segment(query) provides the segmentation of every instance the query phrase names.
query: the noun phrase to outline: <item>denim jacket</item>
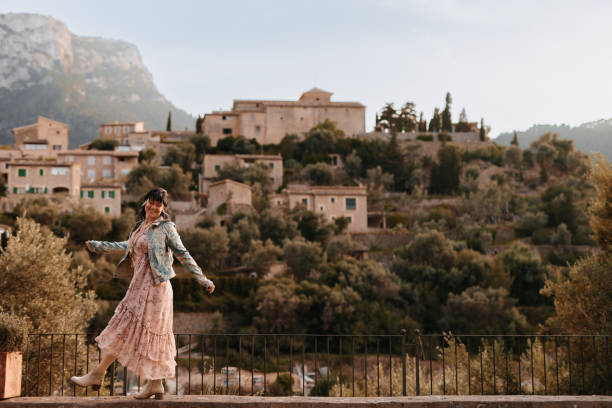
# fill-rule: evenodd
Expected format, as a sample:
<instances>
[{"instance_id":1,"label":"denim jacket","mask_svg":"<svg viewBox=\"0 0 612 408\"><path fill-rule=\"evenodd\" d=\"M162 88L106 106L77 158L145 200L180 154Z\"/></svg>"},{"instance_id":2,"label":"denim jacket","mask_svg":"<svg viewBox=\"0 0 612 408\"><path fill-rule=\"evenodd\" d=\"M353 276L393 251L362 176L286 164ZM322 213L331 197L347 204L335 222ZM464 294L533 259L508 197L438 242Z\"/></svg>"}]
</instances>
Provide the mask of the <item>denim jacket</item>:
<instances>
[{"instance_id":1,"label":"denim jacket","mask_svg":"<svg viewBox=\"0 0 612 408\"><path fill-rule=\"evenodd\" d=\"M148 255L151 268L156 284L160 284L174 277L175 273L172 266L173 262L173 250L179 260L194 276L201 285L208 287L212 282L205 277L200 268L183 245L174 223L168 220L158 219L151 224L147 232L148 244ZM118 242L96 241L90 241L91 248L96 252L124 251L124 254L117 267L113 276L116 277L121 274L128 272L132 269L130 257L129 244L129 239L126 241ZM143 221L141 220L135 225L130 234L130 237Z\"/></svg>"}]
</instances>

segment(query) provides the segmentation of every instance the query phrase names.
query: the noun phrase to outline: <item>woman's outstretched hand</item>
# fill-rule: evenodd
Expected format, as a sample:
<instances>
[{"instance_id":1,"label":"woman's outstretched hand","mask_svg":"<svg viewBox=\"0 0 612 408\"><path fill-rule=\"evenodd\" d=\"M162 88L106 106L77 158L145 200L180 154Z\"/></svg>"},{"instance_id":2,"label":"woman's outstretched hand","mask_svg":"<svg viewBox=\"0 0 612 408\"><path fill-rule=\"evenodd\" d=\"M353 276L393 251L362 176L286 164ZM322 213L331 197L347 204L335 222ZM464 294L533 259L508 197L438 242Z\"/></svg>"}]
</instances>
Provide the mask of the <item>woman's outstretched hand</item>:
<instances>
[{"instance_id":1,"label":"woman's outstretched hand","mask_svg":"<svg viewBox=\"0 0 612 408\"><path fill-rule=\"evenodd\" d=\"M93 248L91 246L91 241L87 241L85 242L86 246L90 252L94 252Z\"/></svg>"},{"instance_id":2,"label":"woman's outstretched hand","mask_svg":"<svg viewBox=\"0 0 612 408\"><path fill-rule=\"evenodd\" d=\"M207 283L205 287L206 291L210 294L212 294L213 293L215 289L215 285L214 284L211 280L207 279Z\"/></svg>"}]
</instances>

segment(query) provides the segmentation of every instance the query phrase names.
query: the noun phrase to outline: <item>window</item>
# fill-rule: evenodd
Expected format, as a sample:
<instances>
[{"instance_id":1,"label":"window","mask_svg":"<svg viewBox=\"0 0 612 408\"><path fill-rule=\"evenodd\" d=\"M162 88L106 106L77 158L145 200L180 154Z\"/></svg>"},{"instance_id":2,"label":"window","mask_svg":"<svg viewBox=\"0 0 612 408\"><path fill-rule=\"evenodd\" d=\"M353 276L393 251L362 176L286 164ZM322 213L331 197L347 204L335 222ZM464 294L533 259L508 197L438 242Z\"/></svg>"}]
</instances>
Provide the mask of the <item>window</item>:
<instances>
[{"instance_id":1,"label":"window","mask_svg":"<svg viewBox=\"0 0 612 408\"><path fill-rule=\"evenodd\" d=\"M320 211L323 211L324 210L324 206L321 205L320 207Z\"/></svg>"},{"instance_id":2,"label":"window","mask_svg":"<svg viewBox=\"0 0 612 408\"><path fill-rule=\"evenodd\" d=\"M84 196L84 191L82 190L80 190L80 198L83 198Z\"/></svg>"},{"instance_id":3,"label":"window","mask_svg":"<svg viewBox=\"0 0 612 408\"><path fill-rule=\"evenodd\" d=\"M62 146L60 145L53 145L53 150L57 151L62 150Z\"/></svg>"},{"instance_id":4,"label":"window","mask_svg":"<svg viewBox=\"0 0 612 408\"><path fill-rule=\"evenodd\" d=\"M73 156L71 155L67 155L69 156L66 156L67 161L69 162L73 162Z\"/></svg>"},{"instance_id":5,"label":"window","mask_svg":"<svg viewBox=\"0 0 612 408\"><path fill-rule=\"evenodd\" d=\"M115 191L109 191L109 197L111 198L115 198Z\"/></svg>"},{"instance_id":6,"label":"window","mask_svg":"<svg viewBox=\"0 0 612 408\"><path fill-rule=\"evenodd\" d=\"M105 215L106 214L110 213L110 207L106 206L104 208Z\"/></svg>"},{"instance_id":7,"label":"window","mask_svg":"<svg viewBox=\"0 0 612 408\"><path fill-rule=\"evenodd\" d=\"M105 178L109 178L111 177L111 173L110 170L104 170L103 173L103 177Z\"/></svg>"},{"instance_id":8,"label":"window","mask_svg":"<svg viewBox=\"0 0 612 408\"><path fill-rule=\"evenodd\" d=\"M220 169L220 165L216 165L214 166L215 170L215 171L219 171Z\"/></svg>"},{"instance_id":9,"label":"window","mask_svg":"<svg viewBox=\"0 0 612 408\"><path fill-rule=\"evenodd\" d=\"M308 203L308 202L307 198L302 198L301 200L302 204L307 205Z\"/></svg>"},{"instance_id":10,"label":"window","mask_svg":"<svg viewBox=\"0 0 612 408\"><path fill-rule=\"evenodd\" d=\"M55 167L51 169L51 174L54 175L66 175L69 173L69 169L64 167Z\"/></svg>"},{"instance_id":11,"label":"window","mask_svg":"<svg viewBox=\"0 0 612 408\"><path fill-rule=\"evenodd\" d=\"M123 131L124 133L128 133L129 132L129 128L128 126L124 126Z\"/></svg>"},{"instance_id":12,"label":"window","mask_svg":"<svg viewBox=\"0 0 612 408\"><path fill-rule=\"evenodd\" d=\"M349 224L352 223L352 217L350 216L345 217L347 218Z\"/></svg>"},{"instance_id":13,"label":"window","mask_svg":"<svg viewBox=\"0 0 612 408\"><path fill-rule=\"evenodd\" d=\"M88 170L88 178L91 179L95 179L95 170Z\"/></svg>"},{"instance_id":14,"label":"window","mask_svg":"<svg viewBox=\"0 0 612 408\"><path fill-rule=\"evenodd\" d=\"M127 175L131 172L130 171L129 169L123 169L122 171L122 175L126 176Z\"/></svg>"},{"instance_id":15,"label":"window","mask_svg":"<svg viewBox=\"0 0 612 408\"><path fill-rule=\"evenodd\" d=\"M88 198L94 198L94 191L92 190L88 191L87 194Z\"/></svg>"},{"instance_id":16,"label":"window","mask_svg":"<svg viewBox=\"0 0 612 408\"><path fill-rule=\"evenodd\" d=\"M330 199L331 203L335 203L335 197L331 197Z\"/></svg>"},{"instance_id":17,"label":"window","mask_svg":"<svg viewBox=\"0 0 612 408\"><path fill-rule=\"evenodd\" d=\"M334 155L332 158L332 164L335 166L339 165L338 164L338 157Z\"/></svg>"},{"instance_id":18,"label":"window","mask_svg":"<svg viewBox=\"0 0 612 408\"><path fill-rule=\"evenodd\" d=\"M116 127L115 130L115 134L118 135L120 134L120 127Z\"/></svg>"},{"instance_id":19,"label":"window","mask_svg":"<svg viewBox=\"0 0 612 408\"><path fill-rule=\"evenodd\" d=\"M355 210L356 208L356 198L346 198L346 209L349 210Z\"/></svg>"},{"instance_id":20,"label":"window","mask_svg":"<svg viewBox=\"0 0 612 408\"><path fill-rule=\"evenodd\" d=\"M261 127L262 126L258 125L256 126L255 127L255 132L259 133L261 131Z\"/></svg>"},{"instance_id":21,"label":"window","mask_svg":"<svg viewBox=\"0 0 612 408\"><path fill-rule=\"evenodd\" d=\"M269 163L269 168L272 169L274 168L274 163Z\"/></svg>"},{"instance_id":22,"label":"window","mask_svg":"<svg viewBox=\"0 0 612 408\"><path fill-rule=\"evenodd\" d=\"M104 157L103 161L105 165L107 165L111 164L111 157L109 156L104 156Z\"/></svg>"},{"instance_id":23,"label":"window","mask_svg":"<svg viewBox=\"0 0 612 408\"><path fill-rule=\"evenodd\" d=\"M39 174L40 176L44 176L44 171L41 167L41 169L39 169Z\"/></svg>"},{"instance_id":24,"label":"window","mask_svg":"<svg viewBox=\"0 0 612 408\"><path fill-rule=\"evenodd\" d=\"M18 187L13 187L13 193L16 194L18 193Z\"/></svg>"},{"instance_id":25,"label":"window","mask_svg":"<svg viewBox=\"0 0 612 408\"><path fill-rule=\"evenodd\" d=\"M47 145L45 144L25 144L26 151L27 150L47 150Z\"/></svg>"},{"instance_id":26,"label":"window","mask_svg":"<svg viewBox=\"0 0 612 408\"><path fill-rule=\"evenodd\" d=\"M107 134L111 134L112 130L110 127L106 127L105 129L105 133Z\"/></svg>"},{"instance_id":27,"label":"window","mask_svg":"<svg viewBox=\"0 0 612 408\"><path fill-rule=\"evenodd\" d=\"M225 135L231 135L232 133L232 129L230 128L223 128L222 133Z\"/></svg>"},{"instance_id":28,"label":"window","mask_svg":"<svg viewBox=\"0 0 612 408\"><path fill-rule=\"evenodd\" d=\"M26 175L26 169L18 169L18 176L21 177L25 177Z\"/></svg>"},{"instance_id":29,"label":"window","mask_svg":"<svg viewBox=\"0 0 612 408\"><path fill-rule=\"evenodd\" d=\"M95 157L93 156L88 156L88 165L94 165L95 163Z\"/></svg>"},{"instance_id":30,"label":"window","mask_svg":"<svg viewBox=\"0 0 612 408\"><path fill-rule=\"evenodd\" d=\"M101 198L104 199L105 197L105 192L103 189L101 192Z\"/></svg>"}]
</instances>

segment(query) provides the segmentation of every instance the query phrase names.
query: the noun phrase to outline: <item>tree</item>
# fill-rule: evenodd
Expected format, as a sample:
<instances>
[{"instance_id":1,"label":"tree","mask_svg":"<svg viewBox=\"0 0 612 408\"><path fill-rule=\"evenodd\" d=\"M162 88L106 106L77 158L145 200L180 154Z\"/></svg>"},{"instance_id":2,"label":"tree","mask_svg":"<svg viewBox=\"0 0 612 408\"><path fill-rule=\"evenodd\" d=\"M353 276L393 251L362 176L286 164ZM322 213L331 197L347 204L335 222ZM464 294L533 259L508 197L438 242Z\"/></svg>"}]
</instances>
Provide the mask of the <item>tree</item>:
<instances>
[{"instance_id":1,"label":"tree","mask_svg":"<svg viewBox=\"0 0 612 408\"><path fill-rule=\"evenodd\" d=\"M516 131L513 132L513 137L511 143L511 145L515 146L519 146L519 144L518 135Z\"/></svg>"},{"instance_id":2,"label":"tree","mask_svg":"<svg viewBox=\"0 0 612 408\"><path fill-rule=\"evenodd\" d=\"M435 108L433 113L432 118L429 123L429 132L438 132L441 130L442 126L441 117L440 118L439 108Z\"/></svg>"},{"instance_id":3,"label":"tree","mask_svg":"<svg viewBox=\"0 0 612 408\"><path fill-rule=\"evenodd\" d=\"M424 116L423 112L421 112L419 118L418 127L418 131L421 132L426 132L427 130L427 122Z\"/></svg>"},{"instance_id":4,"label":"tree","mask_svg":"<svg viewBox=\"0 0 612 408\"><path fill-rule=\"evenodd\" d=\"M262 240L266 241L269 239L278 246L283 245L283 242L287 239L292 239L298 235L297 222L290 217L286 217L284 213L277 209L266 209L259 215L259 228Z\"/></svg>"},{"instance_id":5,"label":"tree","mask_svg":"<svg viewBox=\"0 0 612 408\"><path fill-rule=\"evenodd\" d=\"M155 151L147 148L140 151L139 150L138 157L138 162L141 163L150 163L156 155Z\"/></svg>"},{"instance_id":6,"label":"tree","mask_svg":"<svg viewBox=\"0 0 612 408\"><path fill-rule=\"evenodd\" d=\"M192 135L189 140L194 145L195 149L196 161L201 164L205 153L210 149L211 145L210 138L206 135L202 135L200 131L200 134Z\"/></svg>"},{"instance_id":7,"label":"tree","mask_svg":"<svg viewBox=\"0 0 612 408\"><path fill-rule=\"evenodd\" d=\"M253 320L255 324L261 331L266 333L273 332L288 332L297 328L304 315L306 299L296 294L296 283L290 279L284 278L276 280L265 280L258 288L254 296L256 315Z\"/></svg>"},{"instance_id":8,"label":"tree","mask_svg":"<svg viewBox=\"0 0 612 408\"><path fill-rule=\"evenodd\" d=\"M242 263L250 269L256 271L261 276L265 276L271 265L281 257L283 253L282 249L274 244L269 238L265 243L259 240L253 241L247 253L242 255Z\"/></svg>"},{"instance_id":9,"label":"tree","mask_svg":"<svg viewBox=\"0 0 612 408\"><path fill-rule=\"evenodd\" d=\"M344 137L344 132L336 127L335 123L327 119L324 122L320 123L309 130L306 134L303 143L303 153L305 159L309 156L326 155L332 152L337 140Z\"/></svg>"},{"instance_id":10,"label":"tree","mask_svg":"<svg viewBox=\"0 0 612 408\"><path fill-rule=\"evenodd\" d=\"M344 162L344 168L348 175L353 178L357 178L360 177L362 169L362 162L360 157L353 151L346 158Z\"/></svg>"},{"instance_id":11,"label":"tree","mask_svg":"<svg viewBox=\"0 0 612 408\"><path fill-rule=\"evenodd\" d=\"M378 126L383 129L388 130L392 132L398 130L398 114L393 105L393 103L386 103L379 117Z\"/></svg>"},{"instance_id":12,"label":"tree","mask_svg":"<svg viewBox=\"0 0 612 408\"><path fill-rule=\"evenodd\" d=\"M483 142L486 141L487 137L486 135L487 131L486 131L483 118L481 118L479 132L479 140Z\"/></svg>"},{"instance_id":13,"label":"tree","mask_svg":"<svg viewBox=\"0 0 612 408\"><path fill-rule=\"evenodd\" d=\"M508 291L504 288L483 288L476 286L467 289L460 294L450 293L444 311L444 316L440 323L444 329L467 334L520 334L525 332L528 326L526 318L516 307L516 299L509 297Z\"/></svg>"},{"instance_id":14,"label":"tree","mask_svg":"<svg viewBox=\"0 0 612 408\"><path fill-rule=\"evenodd\" d=\"M171 111L169 111L167 121L166 127L166 131L171 131L172 129Z\"/></svg>"},{"instance_id":15,"label":"tree","mask_svg":"<svg viewBox=\"0 0 612 408\"><path fill-rule=\"evenodd\" d=\"M457 146L451 145L443 145L438 152L438 163L434 163L431 170L430 185L430 192L434 194L453 194L457 192L459 187L461 172L461 168L462 164L461 155Z\"/></svg>"},{"instance_id":16,"label":"tree","mask_svg":"<svg viewBox=\"0 0 612 408\"><path fill-rule=\"evenodd\" d=\"M415 130L417 126L417 121L415 108L415 104L411 102L406 102L401 108L399 113L397 114L396 125L396 130L403 132L411 132Z\"/></svg>"},{"instance_id":17,"label":"tree","mask_svg":"<svg viewBox=\"0 0 612 408\"><path fill-rule=\"evenodd\" d=\"M505 251L500 256L501 260L513 279L512 285L510 289L510 295L515 298L519 299L519 305L526 305L533 306L545 304L546 299L538 293L544 285L546 277L546 268L542 265L540 255L529 247L524 244L520 243Z\"/></svg>"},{"instance_id":18,"label":"tree","mask_svg":"<svg viewBox=\"0 0 612 408\"><path fill-rule=\"evenodd\" d=\"M196 158L196 150L194 144L190 143L180 143L169 148L163 160L163 164L167 166L171 165L176 164L185 172L190 172L193 166L193 164Z\"/></svg>"},{"instance_id":19,"label":"tree","mask_svg":"<svg viewBox=\"0 0 612 408\"><path fill-rule=\"evenodd\" d=\"M522 167L522 161L523 151L517 146L513 145L504 151L504 161L506 165L515 169L518 170Z\"/></svg>"},{"instance_id":20,"label":"tree","mask_svg":"<svg viewBox=\"0 0 612 408\"><path fill-rule=\"evenodd\" d=\"M30 219L18 217L16 223L16 234L10 237L6 246L0 254L0 310L27 320L32 333L82 333L86 331L89 322L95 314L97 308L94 291L87 289L88 272L81 267L71 268L72 255L66 251L67 238L58 238L47 228ZM41 372L52 372L54 384L58 384L63 373L57 370L49 371L49 342L43 342L38 361ZM74 345L66 343L66 355L78 356L78 364L85 364L85 353L75 354ZM53 392L42 385L41 392ZM32 387L31 382L25 386Z\"/></svg>"},{"instance_id":21,"label":"tree","mask_svg":"<svg viewBox=\"0 0 612 408\"><path fill-rule=\"evenodd\" d=\"M445 107L442 112L441 119L441 131L452 132L453 130L452 121L451 108L452 100L450 92L447 92L445 100Z\"/></svg>"},{"instance_id":22,"label":"tree","mask_svg":"<svg viewBox=\"0 0 612 408\"><path fill-rule=\"evenodd\" d=\"M296 239L285 241L283 249L283 257L295 279L298 282L308 277L309 273L320 265L322 261L322 253L320 244L317 242L310 242L306 241L302 238L296 238Z\"/></svg>"},{"instance_id":23,"label":"tree","mask_svg":"<svg viewBox=\"0 0 612 408\"><path fill-rule=\"evenodd\" d=\"M456 254L451 244L441 232L435 230L431 230L426 232L418 234L409 244L394 250L394 254L401 259L409 261L414 264L427 265L439 268L449 269L454 265L456 258Z\"/></svg>"},{"instance_id":24,"label":"tree","mask_svg":"<svg viewBox=\"0 0 612 408\"><path fill-rule=\"evenodd\" d=\"M325 163L318 163L314 164L309 164L302 170L315 185L328 185L328 186L333 184L334 175L331 166Z\"/></svg>"},{"instance_id":25,"label":"tree","mask_svg":"<svg viewBox=\"0 0 612 408\"><path fill-rule=\"evenodd\" d=\"M92 141L88 146L88 150L100 150L113 151L119 145L119 141L115 139L103 139L97 138Z\"/></svg>"},{"instance_id":26,"label":"tree","mask_svg":"<svg viewBox=\"0 0 612 408\"><path fill-rule=\"evenodd\" d=\"M66 216L66 219L63 223L68 230L71 239L80 244L82 244L86 241L91 239L98 240L102 239L105 235L111 232L112 226L110 217L101 213L89 206L80 205L72 209L72 213Z\"/></svg>"},{"instance_id":27,"label":"tree","mask_svg":"<svg viewBox=\"0 0 612 408\"><path fill-rule=\"evenodd\" d=\"M202 128L203 118L200 116L202 115L198 115L195 125L195 130L196 134L202 134Z\"/></svg>"},{"instance_id":28,"label":"tree","mask_svg":"<svg viewBox=\"0 0 612 408\"><path fill-rule=\"evenodd\" d=\"M463 108L459 116L459 120L456 126L455 132L467 132L471 131L470 125L469 125L465 108Z\"/></svg>"},{"instance_id":29,"label":"tree","mask_svg":"<svg viewBox=\"0 0 612 408\"><path fill-rule=\"evenodd\" d=\"M181 238L186 248L193 257L196 262L203 270L205 274L209 271L214 272L222 268L224 265L229 252L229 240L225 228L217 226L208 229L196 228L185 230L181 232Z\"/></svg>"},{"instance_id":30,"label":"tree","mask_svg":"<svg viewBox=\"0 0 612 408\"><path fill-rule=\"evenodd\" d=\"M612 168L607 160L599 156L599 160L592 170L591 175L591 179L595 187L596 195L596 199L593 203L590 209L590 225L592 229L594 239L599 247L607 251L612 249L612 208L609 203L612 203Z\"/></svg>"}]
</instances>

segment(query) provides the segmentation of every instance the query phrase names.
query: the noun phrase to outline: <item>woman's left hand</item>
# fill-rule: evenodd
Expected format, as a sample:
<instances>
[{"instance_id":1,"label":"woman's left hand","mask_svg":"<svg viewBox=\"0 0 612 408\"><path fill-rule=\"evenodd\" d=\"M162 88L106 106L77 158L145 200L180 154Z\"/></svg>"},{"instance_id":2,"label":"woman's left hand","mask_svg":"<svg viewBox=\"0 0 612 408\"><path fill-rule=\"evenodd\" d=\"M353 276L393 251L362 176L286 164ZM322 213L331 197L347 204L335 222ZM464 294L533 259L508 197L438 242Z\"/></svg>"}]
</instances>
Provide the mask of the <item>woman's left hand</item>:
<instances>
[{"instance_id":1,"label":"woman's left hand","mask_svg":"<svg viewBox=\"0 0 612 408\"><path fill-rule=\"evenodd\" d=\"M210 280L208 280L208 283L205 288L208 293L211 294L214 292L215 288L215 287L214 283Z\"/></svg>"}]
</instances>

